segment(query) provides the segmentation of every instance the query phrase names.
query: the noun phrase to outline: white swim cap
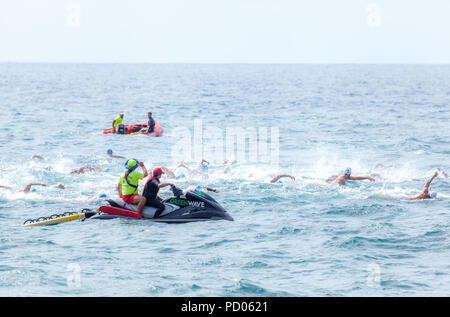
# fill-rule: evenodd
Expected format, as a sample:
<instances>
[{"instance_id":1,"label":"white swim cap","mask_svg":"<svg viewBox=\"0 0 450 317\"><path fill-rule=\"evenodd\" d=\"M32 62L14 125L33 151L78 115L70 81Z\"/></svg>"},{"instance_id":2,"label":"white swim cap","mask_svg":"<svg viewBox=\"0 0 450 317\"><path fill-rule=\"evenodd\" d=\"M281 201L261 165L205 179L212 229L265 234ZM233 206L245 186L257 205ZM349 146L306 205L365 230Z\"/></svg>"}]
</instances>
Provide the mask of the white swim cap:
<instances>
[{"instance_id":1,"label":"white swim cap","mask_svg":"<svg viewBox=\"0 0 450 317\"><path fill-rule=\"evenodd\" d=\"M437 193L435 192L431 192L430 194L429 192L430 198L436 198L437 197Z\"/></svg>"},{"instance_id":2,"label":"white swim cap","mask_svg":"<svg viewBox=\"0 0 450 317\"><path fill-rule=\"evenodd\" d=\"M350 169L352 168L346 168L345 172L343 173L346 175L351 175L352 170Z\"/></svg>"}]
</instances>

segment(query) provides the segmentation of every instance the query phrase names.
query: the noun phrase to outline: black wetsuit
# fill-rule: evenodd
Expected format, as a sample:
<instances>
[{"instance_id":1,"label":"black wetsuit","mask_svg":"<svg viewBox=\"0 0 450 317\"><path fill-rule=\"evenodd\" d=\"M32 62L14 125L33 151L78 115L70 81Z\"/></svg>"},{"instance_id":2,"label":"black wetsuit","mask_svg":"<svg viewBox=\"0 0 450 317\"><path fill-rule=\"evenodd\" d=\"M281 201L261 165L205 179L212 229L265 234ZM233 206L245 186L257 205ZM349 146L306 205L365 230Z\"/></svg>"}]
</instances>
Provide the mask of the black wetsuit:
<instances>
[{"instance_id":1,"label":"black wetsuit","mask_svg":"<svg viewBox=\"0 0 450 317\"><path fill-rule=\"evenodd\" d=\"M146 204L146 206L150 206L158 208L157 209L155 213L154 217L158 217L164 210L166 206L157 199L157 195L159 190L159 180L155 178L151 178L146 184L144 188L143 195L147 199Z\"/></svg>"},{"instance_id":2,"label":"black wetsuit","mask_svg":"<svg viewBox=\"0 0 450 317\"><path fill-rule=\"evenodd\" d=\"M154 130L155 122L153 118L149 118L148 123L148 132L154 132Z\"/></svg>"}]
</instances>

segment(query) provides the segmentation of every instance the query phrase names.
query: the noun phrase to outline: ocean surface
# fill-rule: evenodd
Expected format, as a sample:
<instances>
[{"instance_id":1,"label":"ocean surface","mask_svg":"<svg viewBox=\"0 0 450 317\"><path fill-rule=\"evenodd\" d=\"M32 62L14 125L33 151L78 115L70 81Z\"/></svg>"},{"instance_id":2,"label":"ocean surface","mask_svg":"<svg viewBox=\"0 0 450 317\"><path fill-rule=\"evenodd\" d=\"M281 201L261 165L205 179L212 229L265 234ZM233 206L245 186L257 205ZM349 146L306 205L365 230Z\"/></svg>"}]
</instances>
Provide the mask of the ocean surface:
<instances>
[{"instance_id":1,"label":"ocean surface","mask_svg":"<svg viewBox=\"0 0 450 317\"><path fill-rule=\"evenodd\" d=\"M439 168L450 175L450 65L318 65L60 64L0 64L0 184L13 188L0 190L0 296L450 296L450 180L441 173L430 186L438 197L425 201L409 201L404 198L421 191L427 179ZM109 147L117 154L142 160L149 169L164 165L180 173L176 148L189 130L194 136L194 122L222 130L241 128L278 129L277 162L238 160L224 169L219 159L198 152L182 161L194 168L202 158L212 161L207 178L194 173L172 182L185 189L205 184L221 191L213 197L234 217L234 222L220 221L180 224L165 224L142 220L76 221L45 227L22 228L21 224L27 219L89 208L94 210L103 203L101 194L117 199L116 188L125 160L105 156ZM163 136L101 134L121 111L125 113L124 123L146 122L148 110L164 129ZM351 181L343 186L328 184L324 179L351 166L354 176L374 175L376 181ZM71 175L71 170L88 164L100 166L105 171ZM32 182L49 184L27 194L16 192ZM292 174L296 181L285 178L273 184L268 181L278 173ZM59 183L65 184L66 190L51 187ZM168 189L161 189L161 195L169 197ZM31 158L35 154L43 156L43 160Z\"/></svg>"}]
</instances>

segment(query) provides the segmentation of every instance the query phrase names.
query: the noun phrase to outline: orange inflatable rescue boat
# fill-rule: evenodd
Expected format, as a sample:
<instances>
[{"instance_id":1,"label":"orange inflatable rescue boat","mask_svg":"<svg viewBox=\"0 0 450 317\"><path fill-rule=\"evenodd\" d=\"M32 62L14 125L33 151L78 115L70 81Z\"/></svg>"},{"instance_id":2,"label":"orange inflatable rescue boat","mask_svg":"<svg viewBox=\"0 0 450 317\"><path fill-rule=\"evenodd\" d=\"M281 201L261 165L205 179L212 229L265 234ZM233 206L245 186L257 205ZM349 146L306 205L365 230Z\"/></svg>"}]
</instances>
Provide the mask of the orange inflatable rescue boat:
<instances>
[{"instance_id":1,"label":"orange inflatable rescue boat","mask_svg":"<svg viewBox=\"0 0 450 317\"><path fill-rule=\"evenodd\" d=\"M137 134L143 134L158 137L162 135L163 133L163 129L156 120L155 122L154 131L150 133L146 131L148 126L148 122L139 123L128 125L123 125L121 124L117 126L117 133L114 129L110 129L104 130L102 132L102 134L116 133L117 134L128 134L132 135Z\"/></svg>"}]
</instances>

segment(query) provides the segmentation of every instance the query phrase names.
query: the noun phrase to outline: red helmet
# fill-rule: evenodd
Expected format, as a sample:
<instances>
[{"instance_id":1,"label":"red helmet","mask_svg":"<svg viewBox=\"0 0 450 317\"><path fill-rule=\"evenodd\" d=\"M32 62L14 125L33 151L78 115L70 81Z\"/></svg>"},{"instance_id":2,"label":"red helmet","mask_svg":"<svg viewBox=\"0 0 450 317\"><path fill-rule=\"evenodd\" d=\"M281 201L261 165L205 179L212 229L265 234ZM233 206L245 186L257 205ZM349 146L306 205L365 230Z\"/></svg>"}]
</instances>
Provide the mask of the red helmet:
<instances>
[{"instance_id":1,"label":"red helmet","mask_svg":"<svg viewBox=\"0 0 450 317\"><path fill-rule=\"evenodd\" d=\"M155 168L153 171L153 176L156 177L162 174L165 174L163 170L160 168Z\"/></svg>"}]
</instances>

